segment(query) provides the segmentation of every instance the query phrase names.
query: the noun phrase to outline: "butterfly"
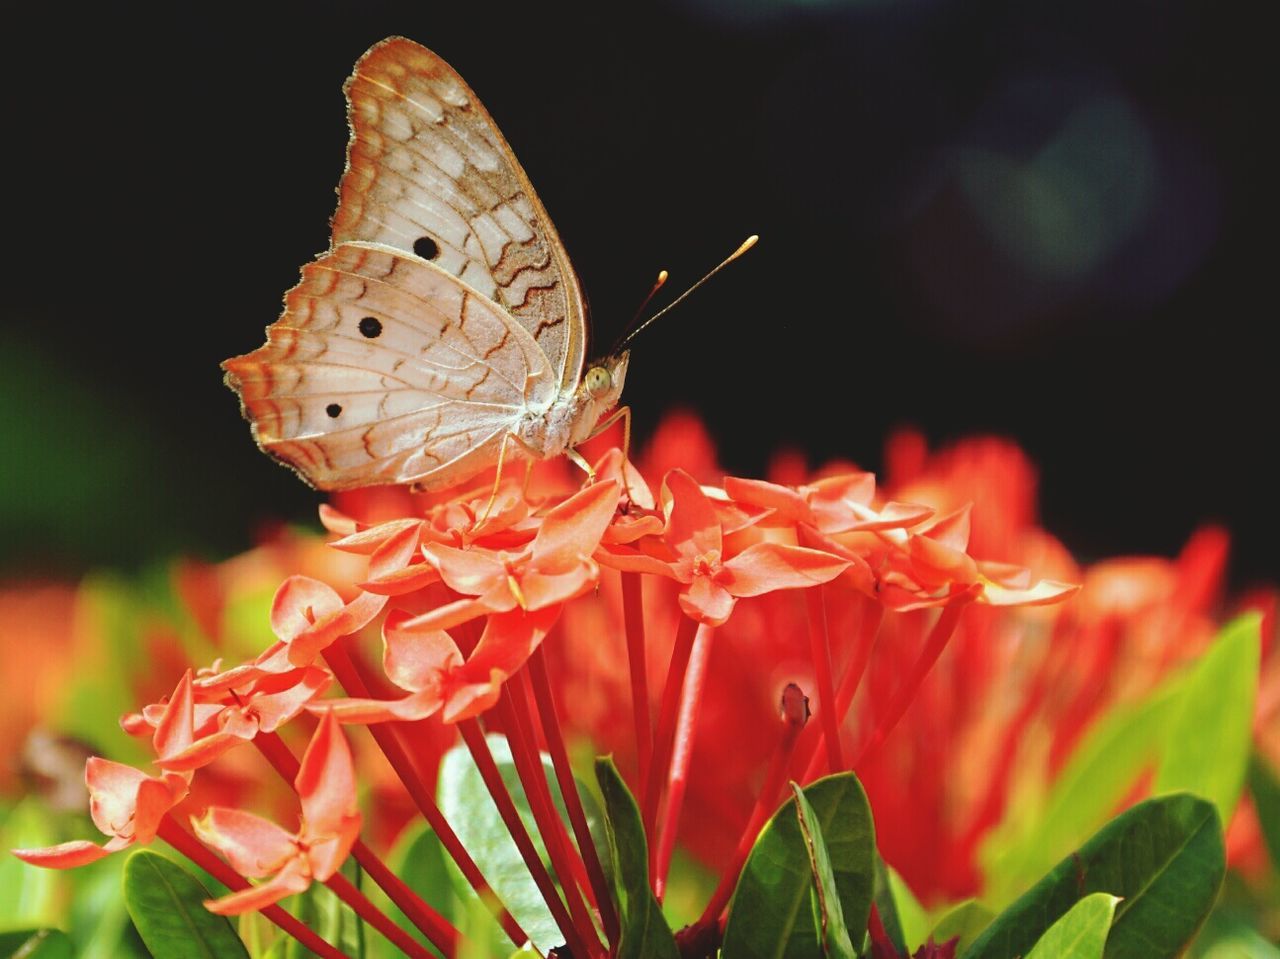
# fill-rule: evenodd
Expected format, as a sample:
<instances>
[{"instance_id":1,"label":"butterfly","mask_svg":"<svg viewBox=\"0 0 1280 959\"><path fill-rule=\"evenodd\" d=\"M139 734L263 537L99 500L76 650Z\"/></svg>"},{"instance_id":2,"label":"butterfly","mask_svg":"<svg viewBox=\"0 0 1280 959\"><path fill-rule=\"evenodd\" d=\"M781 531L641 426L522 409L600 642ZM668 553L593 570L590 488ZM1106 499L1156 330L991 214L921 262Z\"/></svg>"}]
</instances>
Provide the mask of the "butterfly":
<instances>
[{"instance_id":1,"label":"butterfly","mask_svg":"<svg viewBox=\"0 0 1280 959\"><path fill-rule=\"evenodd\" d=\"M587 316L581 287L546 211L493 120L460 76L438 56L413 41L393 36L365 52L345 86L351 135L329 250L302 268L301 281L286 293L283 315L267 329L265 346L223 362L226 382L237 394L258 446L322 491L405 482L429 490L457 485L515 452L539 459L566 453L586 467L573 448L594 434L619 400L629 363L626 349L586 365Z\"/></svg>"}]
</instances>

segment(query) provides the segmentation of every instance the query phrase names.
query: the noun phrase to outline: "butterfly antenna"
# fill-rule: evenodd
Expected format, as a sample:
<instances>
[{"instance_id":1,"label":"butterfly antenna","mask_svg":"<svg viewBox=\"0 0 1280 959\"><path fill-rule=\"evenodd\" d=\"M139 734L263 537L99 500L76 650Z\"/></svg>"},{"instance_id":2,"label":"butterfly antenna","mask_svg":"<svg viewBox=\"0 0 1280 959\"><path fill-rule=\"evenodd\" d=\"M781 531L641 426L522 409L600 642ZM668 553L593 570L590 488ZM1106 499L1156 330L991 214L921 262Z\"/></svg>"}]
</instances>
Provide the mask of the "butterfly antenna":
<instances>
[{"instance_id":1,"label":"butterfly antenna","mask_svg":"<svg viewBox=\"0 0 1280 959\"><path fill-rule=\"evenodd\" d=\"M669 277L668 271L664 269L659 271L656 280L647 294L624 329L623 337L627 336L629 331L640 321L641 315L648 306L654 297L667 281Z\"/></svg>"},{"instance_id":2,"label":"butterfly antenna","mask_svg":"<svg viewBox=\"0 0 1280 959\"><path fill-rule=\"evenodd\" d=\"M642 331L662 316L669 312L715 275L749 250L758 242L759 236L751 235L737 249L668 305L624 335L611 351L615 354L624 348ZM666 270L659 275L659 281L646 301L645 306L665 280ZM645 309L643 304L639 310Z\"/></svg>"}]
</instances>

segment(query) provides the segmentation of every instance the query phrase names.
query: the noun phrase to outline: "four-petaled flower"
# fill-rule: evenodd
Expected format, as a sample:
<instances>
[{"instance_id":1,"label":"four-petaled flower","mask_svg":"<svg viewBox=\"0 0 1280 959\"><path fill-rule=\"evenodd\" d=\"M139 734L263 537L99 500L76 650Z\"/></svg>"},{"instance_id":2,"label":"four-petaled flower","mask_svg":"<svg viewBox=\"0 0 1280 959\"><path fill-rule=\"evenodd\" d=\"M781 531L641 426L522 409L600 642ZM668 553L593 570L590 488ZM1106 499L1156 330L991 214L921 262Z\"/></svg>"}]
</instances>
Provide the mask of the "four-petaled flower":
<instances>
[{"instance_id":1,"label":"four-petaled flower","mask_svg":"<svg viewBox=\"0 0 1280 959\"><path fill-rule=\"evenodd\" d=\"M339 869L359 834L361 818L357 803L355 773L350 750L336 718L326 713L309 744L294 782L302 807L300 830L292 834L270 821L237 809L211 806L202 817L191 820L198 837L222 853L236 871L247 878L271 877L266 882L205 903L212 912L229 915L260 909L307 888L314 881L326 881Z\"/></svg>"},{"instance_id":2,"label":"four-petaled flower","mask_svg":"<svg viewBox=\"0 0 1280 959\"><path fill-rule=\"evenodd\" d=\"M657 573L671 578L683 585L678 599L682 611L699 622L717 627L728 619L738 598L757 596L774 590L814 586L835 579L851 562L833 554L809 548L768 541L754 543L726 558L725 532L715 506L692 477L679 469L669 472L664 484L667 523L661 537L648 537L630 548L618 544L600 550L597 555L602 563L626 571Z\"/></svg>"}]
</instances>

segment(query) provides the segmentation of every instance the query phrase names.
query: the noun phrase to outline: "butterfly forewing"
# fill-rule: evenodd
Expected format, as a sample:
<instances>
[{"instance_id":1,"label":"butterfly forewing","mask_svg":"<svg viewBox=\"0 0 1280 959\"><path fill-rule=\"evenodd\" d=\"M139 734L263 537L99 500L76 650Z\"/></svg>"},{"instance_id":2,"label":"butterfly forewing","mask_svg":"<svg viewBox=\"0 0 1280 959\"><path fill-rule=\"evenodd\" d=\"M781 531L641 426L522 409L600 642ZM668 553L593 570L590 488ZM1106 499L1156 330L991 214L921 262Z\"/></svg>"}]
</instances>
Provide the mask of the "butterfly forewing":
<instances>
[{"instance_id":1,"label":"butterfly forewing","mask_svg":"<svg viewBox=\"0 0 1280 959\"><path fill-rule=\"evenodd\" d=\"M426 48L404 38L391 38L373 47L358 63L346 86L351 130L347 167L339 188L339 204L333 220L333 242L365 239L422 256L508 310L531 335L545 355L559 387L573 387L580 377L585 346L585 314L579 286L552 224L508 145L474 94L451 67Z\"/></svg>"},{"instance_id":2,"label":"butterfly forewing","mask_svg":"<svg viewBox=\"0 0 1280 959\"><path fill-rule=\"evenodd\" d=\"M549 404L560 387L547 358L527 330L505 311L431 263L387 247L366 243L343 243L303 269L302 281L286 295L285 313L268 331L268 342L253 353L227 361L228 380L239 393L259 444L324 490L414 480L442 486L496 459L498 446L527 408Z\"/></svg>"}]
</instances>

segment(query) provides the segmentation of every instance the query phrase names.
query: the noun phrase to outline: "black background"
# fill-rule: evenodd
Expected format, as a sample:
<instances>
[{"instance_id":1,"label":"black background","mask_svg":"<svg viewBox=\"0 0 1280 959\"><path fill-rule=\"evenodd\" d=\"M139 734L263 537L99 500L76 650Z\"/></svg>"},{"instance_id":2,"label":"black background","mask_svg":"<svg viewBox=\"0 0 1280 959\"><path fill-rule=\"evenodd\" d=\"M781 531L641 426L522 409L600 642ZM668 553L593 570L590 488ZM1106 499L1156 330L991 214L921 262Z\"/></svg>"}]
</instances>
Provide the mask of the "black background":
<instances>
[{"instance_id":1,"label":"black background","mask_svg":"<svg viewBox=\"0 0 1280 959\"><path fill-rule=\"evenodd\" d=\"M934 443L986 430L1014 437L1040 467L1043 521L1082 557L1176 550L1199 521L1219 519L1235 533L1234 582L1279 578L1269 462L1275 434L1271 211L1262 199L1275 165L1260 149L1275 110L1263 108L1263 33L1246 4L955 2L699 3L576 6L414 3L102 6L89 13L49 4L9 21L6 27L3 372L6 567L23 571L123 564L178 548L217 555L249 543L255 524L275 516L310 518L319 497L256 451L216 364L257 346L301 264L324 248L347 135L340 87L356 57L383 35L406 34L439 52L465 76L502 127L564 238L591 299L598 342L607 347L662 266L676 292L754 231L761 245L636 344L626 393L642 439L665 409L682 405L702 414L733 472L756 474L781 446L878 467L884 439L895 425L918 424Z\"/></svg>"}]
</instances>

